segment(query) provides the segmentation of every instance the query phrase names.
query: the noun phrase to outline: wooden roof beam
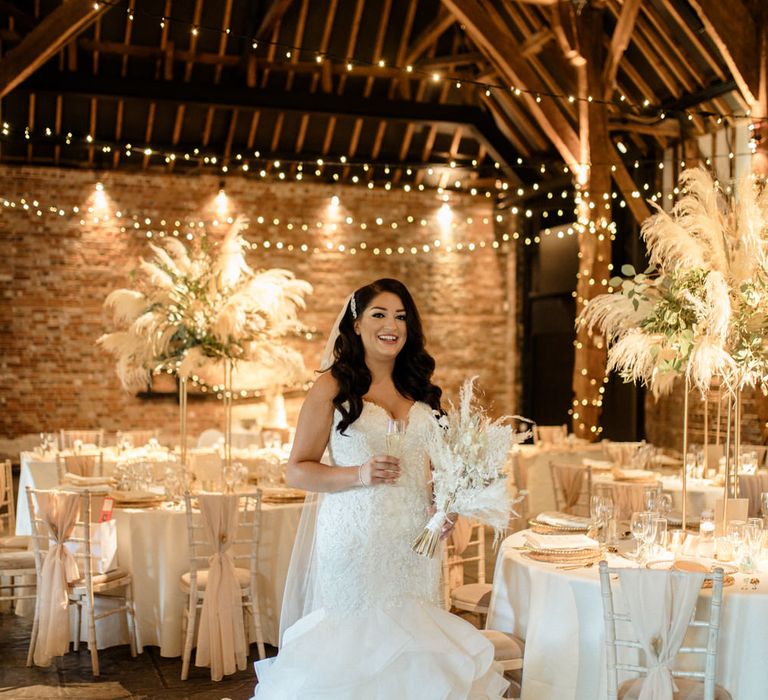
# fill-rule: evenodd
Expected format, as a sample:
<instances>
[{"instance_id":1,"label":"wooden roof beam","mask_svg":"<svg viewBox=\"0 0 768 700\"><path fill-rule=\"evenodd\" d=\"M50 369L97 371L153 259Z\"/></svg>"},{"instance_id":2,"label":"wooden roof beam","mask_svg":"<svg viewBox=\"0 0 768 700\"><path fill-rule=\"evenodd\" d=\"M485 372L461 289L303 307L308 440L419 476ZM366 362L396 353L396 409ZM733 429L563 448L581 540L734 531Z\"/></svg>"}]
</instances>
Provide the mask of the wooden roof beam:
<instances>
[{"instance_id":1,"label":"wooden roof beam","mask_svg":"<svg viewBox=\"0 0 768 700\"><path fill-rule=\"evenodd\" d=\"M760 31L755 18L742 0L730 0L726 2L719 0L689 0L690 4L701 20L706 33L717 47L726 63L745 99L751 104L757 102L759 91L759 67L755 57L760 56Z\"/></svg>"},{"instance_id":2,"label":"wooden roof beam","mask_svg":"<svg viewBox=\"0 0 768 700\"><path fill-rule=\"evenodd\" d=\"M539 79L524 59L520 56L518 43L509 31L494 22L483 5L477 0L442 0L444 4L458 21L464 25L466 33L484 54L508 83L533 91L541 89ZM579 158L579 137L555 104L549 100L537 102L534 94L524 92L520 97L533 117L572 170L578 171L580 163Z\"/></svg>"},{"instance_id":3,"label":"wooden roof beam","mask_svg":"<svg viewBox=\"0 0 768 700\"><path fill-rule=\"evenodd\" d=\"M445 31L455 22L455 18L449 13L441 9L438 15L421 33L414 41L410 49L405 58L405 65L413 64L430 46L434 44Z\"/></svg>"},{"instance_id":4,"label":"wooden roof beam","mask_svg":"<svg viewBox=\"0 0 768 700\"><path fill-rule=\"evenodd\" d=\"M609 99L616 87L616 80L619 63L629 44L635 23L640 7L640 0L625 0L612 36L607 58L603 69L604 99Z\"/></svg>"},{"instance_id":5,"label":"wooden roof beam","mask_svg":"<svg viewBox=\"0 0 768 700\"><path fill-rule=\"evenodd\" d=\"M651 123L645 123L626 120L617 119L609 121L609 131L621 131L632 133L649 135L657 137L670 138L675 139L680 138L681 132L679 121L672 119L667 119Z\"/></svg>"},{"instance_id":6,"label":"wooden roof beam","mask_svg":"<svg viewBox=\"0 0 768 700\"><path fill-rule=\"evenodd\" d=\"M280 22L292 3L292 0L274 0L266 12L259 27L256 32L255 38L262 40L266 38L275 27Z\"/></svg>"},{"instance_id":7,"label":"wooden roof beam","mask_svg":"<svg viewBox=\"0 0 768 700\"><path fill-rule=\"evenodd\" d=\"M98 17L109 9L112 5L101 5L95 6L92 0L66 0L49 14L24 38L22 42L7 53L0 62L0 99L8 94L59 51L64 45L91 25Z\"/></svg>"}]
</instances>

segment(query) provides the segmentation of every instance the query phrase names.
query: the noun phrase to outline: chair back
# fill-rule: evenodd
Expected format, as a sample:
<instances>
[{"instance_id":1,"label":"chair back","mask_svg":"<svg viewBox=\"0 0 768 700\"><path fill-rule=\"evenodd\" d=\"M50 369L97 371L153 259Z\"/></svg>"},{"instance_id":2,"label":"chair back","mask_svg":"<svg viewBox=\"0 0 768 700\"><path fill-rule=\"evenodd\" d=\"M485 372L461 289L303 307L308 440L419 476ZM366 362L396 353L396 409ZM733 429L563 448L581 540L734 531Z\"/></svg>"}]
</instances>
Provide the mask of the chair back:
<instances>
[{"instance_id":1,"label":"chair back","mask_svg":"<svg viewBox=\"0 0 768 700\"><path fill-rule=\"evenodd\" d=\"M748 512L749 517L761 517L761 494L768 491L768 473L763 472L754 474L739 474L738 479L739 497L749 499Z\"/></svg>"},{"instance_id":2,"label":"chair back","mask_svg":"<svg viewBox=\"0 0 768 700\"><path fill-rule=\"evenodd\" d=\"M99 451L98 453L80 454L63 454L59 453L56 455L57 473L59 485L64 483L68 475L73 475L77 477L101 477L104 475L103 462L103 452Z\"/></svg>"},{"instance_id":3,"label":"chair back","mask_svg":"<svg viewBox=\"0 0 768 700\"><path fill-rule=\"evenodd\" d=\"M552 482L555 505L556 510L567 513L584 516L590 516L590 499L592 492L592 470L590 466L551 460L550 465L550 473Z\"/></svg>"},{"instance_id":4,"label":"chair back","mask_svg":"<svg viewBox=\"0 0 768 700\"><path fill-rule=\"evenodd\" d=\"M116 443L119 447L126 443L130 444L125 446L142 447L148 444L151 439L159 439L159 429L143 429L139 430L116 431Z\"/></svg>"},{"instance_id":5,"label":"chair back","mask_svg":"<svg viewBox=\"0 0 768 700\"><path fill-rule=\"evenodd\" d=\"M549 426L543 425L533 425L533 438L534 444L541 445L556 445L565 443L568 436L568 429L566 424Z\"/></svg>"},{"instance_id":6,"label":"chair back","mask_svg":"<svg viewBox=\"0 0 768 700\"><path fill-rule=\"evenodd\" d=\"M0 535L8 535L13 534L15 527L15 507L13 495L13 490L12 467L10 460L5 460L0 463Z\"/></svg>"},{"instance_id":7,"label":"chair back","mask_svg":"<svg viewBox=\"0 0 768 700\"><path fill-rule=\"evenodd\" d=\"M239 562L247 561L250 574L251 590L256 592L256 579L258 571L258 554L261 520L261 490L237 494L238 504L238 516L236 533L230 553L237 567ZM184 494L189 553L190 587L193 592L197 590L197 580L199 571L208 567L209 560L215 550L214 544L209 539L201 514L193 509L193 498L189 492ZM212 496L226 498L227 494L208 494Z\"/></svg>"},{"instance_id":8,"label":"chair back","mask_svg":"<svg viewBox=\"0 0 768 700\"><path fill-rule=\"evenodd\" d=\"M46 555L53 542L51 530L38 504L40 495L44 494L54 498L59 494L77 494L80 500L74 525L70 535L66 537L65 542L75 558L82 582L91 590L93 571L93 543L92 539L94 516L98 505L104 499L104 493L87 490L76 491L34 489L27 486L27 497L31 523L33 548L38 576L41 576L42 566Z\"/></svg>"},{"instance_id":9,"label":"chair back","mask_svg":"<svg viewBox=\"0 0 768 700\"><path fill-rule=\"evenodd\" d=\"M92 430L67 430L61 429L59 437L59 450L69 450L74 448L77 442L83 445L92 445L101 448L104 446L104 429Z\"/></svg>"},{"instance_id":10,"label":"chair back","mask_svg":"<svg viewBox=\"0 0 768 700\"><path fill-rule=\"evenodd\" d=\"M711 582L711 595L709 608L703 605L701 595L689 621L687 634L677 654L693 655L697 654L703 656L704 671L676 670L670 669L671 676L695 679L704 683L704 692L702 700L715 700L715 678L723 592L723 569L717 568L703 575L705 582ZM617 700L619 671L647 674L650 668L646 662L626 663L618 659L619 649L635 649L642 659L644 655L642 645L635 635L630 633L632 629L632 617L628 612L616 612L615 602L616 598L612 578L617 578L622 569L609 567L605 560L599 564L605 635L608 693L608 700ZM654 575L664 574L668 576L690 577L697 575L687 572L670 571L664 572L643 570L640 575ZM700 642L702 630L706 630L706 645ZM625 623L617 626L616 622Z\"/></svg>"},{"instance_id":11,"label":"chair back","mask_svg":"<svg viewBox=\"0 0 768 700\"><path fill-rule=\"evenodd\" d=\"M449 608L451 590L465 583L465 577L469 577L470 582L485 584L486 580L486 555L485 528L481 523L460 517L451 536L446 540L442 565L442 576L444 592L444 599Z\"/></svg>"},{"instance_id":12,"label":"chair back","mask_svg":"<svg viewBox=\"0 0 768 700\"><path fill-rule=\"evenodd\" d=\"M211 447L216 445L221 440L223 440L224 436L220 430L211 428L201 432L198 438L196 447L200 448Z\"/></svg>"}]
</instances>

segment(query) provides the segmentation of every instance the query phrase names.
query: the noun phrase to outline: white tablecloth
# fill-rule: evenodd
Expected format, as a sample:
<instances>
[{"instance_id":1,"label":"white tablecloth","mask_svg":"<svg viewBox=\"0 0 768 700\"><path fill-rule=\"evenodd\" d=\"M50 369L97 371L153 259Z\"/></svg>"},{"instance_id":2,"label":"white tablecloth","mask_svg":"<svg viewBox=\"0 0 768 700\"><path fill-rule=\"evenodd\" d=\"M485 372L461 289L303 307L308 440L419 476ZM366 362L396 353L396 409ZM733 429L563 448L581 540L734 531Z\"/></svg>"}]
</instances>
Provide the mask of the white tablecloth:
<instances>
[{"instance_id":1,"label":"white tablecloth","mask_svg":"<svg viewBox=\"0 0 768 700\"><path fill-rule=\"evenodd\" d=\"M523 533L515 533L504 541L497 561L493 585L493 592L487 623L488 628L511 632L526 640L521 700L603 700L606 696L602 603L597 568L563 571L553 565L530 560L513 548L523 544ZM768 658L768 635L764 632L768 615L768 571L758 573L761 582L756 590L741 591L744 575L736 574L736 584L725 589L720 635L717 681L730 692L733 700L765 700L768 696L768 675L765 671L765 663ZM610 565L627 565L626 560L608 555Z\"/></svg>"},{"instance_id":2,"label":"white tablecloth","mask_svg":"<svg viewBox=\"0 0 768 700\"><path fill-rule=\"evenodd\" d=\"M160 646L161 656L177 657L182 653L181 625L184 606L184 596L179 585L180 575L189 570L186 521L184 511L116 509L114 513L117 523L119 565L133 574L138 643L140 648L146 645ZM279 636L279 618L286 575L302 506L298 504L263 504L259 552L259 592L262 626L266 643L277 646ZM104 626L99 629L99 646L109 646L127 643L129 639L121 616L113 616L101 622Z\"/></svg>"},{"instance_id":3,"label":"white tablecloth","mask_svg":"<svg viewBox=\"0 0 768 700\"><path fill-rule=\"evenodd\" d=\"M594 493L596 488L609 488L613 493L614 503L619 510L618 515L620 519L628 520L632 512L644 510L644 490L650 485L635 483L628 481L615 481L610 472L593 471L592 484ZM716 498L723 499L723 488L706 479L688 479L686 485L687 517L689 521L697 521L702 510L708 509L714 511ZM680 513L682 509L682 479L678 476L661 476L660 480L663 492L672 495L672 508Z\"/></svg>"},{"instance_id":4,"label":"white tablecloth","mask_svg":"<svg viewBox=\"0 0 768 700\"><path fill-rule=\"evenodd\" d=\"M49 453L44 456L34 452L21 452L20 457L20 473L16 515L16 535L31 535L26 486L39 489L55 488L58 484L58 478L55 454ZM162 478L165 463L172 455L163 449L151 451L140 447L118 453L115 448L104 449L104 475L112 475L119 460L142 459L156 464L159 470L158 478ZM217 451L203 448L190 450L190 463L200 471L200 479L217 481L220 475L221 459Z\"/></svg>"}]
</instances>

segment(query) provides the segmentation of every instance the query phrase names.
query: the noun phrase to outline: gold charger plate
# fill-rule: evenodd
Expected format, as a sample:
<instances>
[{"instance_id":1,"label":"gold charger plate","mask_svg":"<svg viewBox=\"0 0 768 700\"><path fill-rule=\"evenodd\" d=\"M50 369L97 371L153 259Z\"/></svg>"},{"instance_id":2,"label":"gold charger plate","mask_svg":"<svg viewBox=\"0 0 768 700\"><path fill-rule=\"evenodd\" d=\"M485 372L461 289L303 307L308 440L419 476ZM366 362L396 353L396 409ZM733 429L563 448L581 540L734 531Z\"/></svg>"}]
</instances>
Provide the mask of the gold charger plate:
<instances>
[{"instance_id":1,"label":"gold charger plate","mask_svg":"<svg viewBox=\"0 0 768 700\"><path fill-rule=\"evenodd\" d=\"M523 556L538 561L549 563L587 563L600 561L604 554L598 549L550 549L544 550L527 548L523 550Z\"/></svg>"},{"instance_id":2,"label":"gold charger plate","mask_svg":"<svg viewBox=\"0 0 768 700\"><path fill-rule=\"evenodd\" d=\"M300 489L275 487L262 488L262 502L267 503L286 503L301 502L305 500L306 495L306 491Z\"/></svg>"},{"instance_id":3,"label":"gold charger plate","mask_svg":"<svg viewBox=\"0 0 768 700\"><path fill-rule=\"evenodd\" d=\"M534 532L540 534L584 534L588 532L590 526L576 526L554 525L536 520L534 517L528 521L529 528Z\"/></svg>"}]
</instances>

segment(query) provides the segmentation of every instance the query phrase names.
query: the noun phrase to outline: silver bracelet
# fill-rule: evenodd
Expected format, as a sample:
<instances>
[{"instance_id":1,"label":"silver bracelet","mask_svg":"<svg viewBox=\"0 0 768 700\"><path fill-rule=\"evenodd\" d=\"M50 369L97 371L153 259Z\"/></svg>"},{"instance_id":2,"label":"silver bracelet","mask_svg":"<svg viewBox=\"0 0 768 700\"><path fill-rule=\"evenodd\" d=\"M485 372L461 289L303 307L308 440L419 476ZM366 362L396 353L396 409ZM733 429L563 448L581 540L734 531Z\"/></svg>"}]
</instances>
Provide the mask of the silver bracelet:
<instances>
[{"instance_id":1,"label":"silver bracelet","mask_svg":"<svg viewBox=\"0 0 768 700\"><path fill-rule=\"evenodd\" d=\"M363 480L362 475L362 469L364 465L360 465L358 469L358 475L359 481L361 486L365 487L367 486Z\"/></svg>"}]
</instances>

